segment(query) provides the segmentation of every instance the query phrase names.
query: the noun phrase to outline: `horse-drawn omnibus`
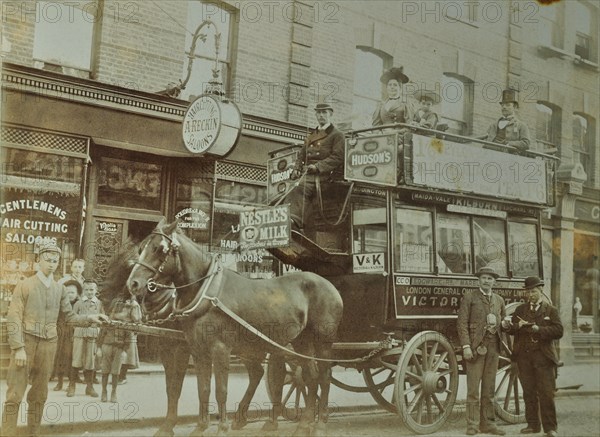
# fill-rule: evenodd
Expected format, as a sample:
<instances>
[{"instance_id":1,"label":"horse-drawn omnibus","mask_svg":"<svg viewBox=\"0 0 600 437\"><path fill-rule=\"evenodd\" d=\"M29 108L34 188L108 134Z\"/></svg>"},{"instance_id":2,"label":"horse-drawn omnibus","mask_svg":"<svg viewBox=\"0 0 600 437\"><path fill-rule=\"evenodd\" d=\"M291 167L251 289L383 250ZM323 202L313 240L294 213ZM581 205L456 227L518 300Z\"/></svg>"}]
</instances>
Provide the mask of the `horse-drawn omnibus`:
<instances>
[{"instance_id":1,"label":"horse-drawn omnibus","mask_svg":"<svg viewBox=\"0 0 600 437\"><path fill-rule=\"evenodd\" d=\"M296 184L289 179L295 156L293 147L275 151L268 163L269 206L247 208L240 213L240 223L231 230L239 233L240 250L265 248L284 263L283 275L269 279L248 279L222 268L219 257L183 234L177 221L166 225L160 224L142 244L136 261L121 268L128 280L117 280L141 301L153 324L169 323L176 331L159 327L132 327L142 333L182 339L184 330L188 348L165 341L165 369L169 406L166 420L156 435L172 435L185 368L191 348L200 377L201 413L197 430L202 432L208 425L208 390L213 359L219 409L225 406L229 352L245 353L250 383L237 411L234 427L244 427L249 404L262 375L262 361L268 351L267 389L274 408L268 429L276 429L276 420L286 404L301 402L307 380L308 394L300 423L316 419L317 371L325 384L325 366L314 367L314 358L362 372L364 386L334 378L332 382L345 390L369 393L385 409L398 413L408 428L421 435L438 431L451 416L458 392L459 375L465 371L456 326L457 313L464 292L478 287L474 274L483 266L493 267L500 276L495 291L505 299L509 315L524 298L523 285L525 276L542 275L541 213L554 203L555 158L535 152L516 153L511 147L404 125L392 125L347 133L343 180L332 182L323 174L316 184L317 198L306 217L304 231L291 230L285 196ZM511 362L511 338L504 335L496 387L496 413L511 424L524 420L524 409L516 369ZM328 389L319 401L319 422L326 423ZM225 333L238 331L247 330L254 341L241 334L226 339ZM285 369L283 360L288 362L287 388L281 398ZM219 429L226 430L226 414L221 410ZM293 267L304 272L285 275ZM300 373L295 362L308 368Z\"/></svg>"},{"instance_id":2,"label":"horse-drawn omnibus","mask_svg":"<svg viewBox=\"0 0 600 437\"><path fill-rule=\"evenodd\" d=\"M465 292L478 286L474 273L484 266L492 266L500 276L494 291L505 299L508 314L525 298L522 289L525 276L542 276L541 213L554 204L554 173L556 162L553 157L535 152L516 153L512 148L474 139L400 125L394 125L347 133L343 181L330 182L322 175L311 214L306 218L303 232L291 231L291 247L271 248L271 252L287 265L316 272L330 280L343 296L344 312L334 349L337 365L356 368L363 376L365 385L359 388L334 379L333 383L347 390L370 393L381 406L400 415L405 424L414 432L424 434L440 429L452 413L457 394L459 375L465 371L457 337L456 320L461 298ZM514 424L524 419L524 411L516 369L510 360L511 338L504 336L496 392L496 412L503 419ZM268 164L269 196L274 199L292 189L295 183L288 178L297 145L273 152ZM291 399L300 385L292 373L285 400Z\"/></svg>"}]
</instances>

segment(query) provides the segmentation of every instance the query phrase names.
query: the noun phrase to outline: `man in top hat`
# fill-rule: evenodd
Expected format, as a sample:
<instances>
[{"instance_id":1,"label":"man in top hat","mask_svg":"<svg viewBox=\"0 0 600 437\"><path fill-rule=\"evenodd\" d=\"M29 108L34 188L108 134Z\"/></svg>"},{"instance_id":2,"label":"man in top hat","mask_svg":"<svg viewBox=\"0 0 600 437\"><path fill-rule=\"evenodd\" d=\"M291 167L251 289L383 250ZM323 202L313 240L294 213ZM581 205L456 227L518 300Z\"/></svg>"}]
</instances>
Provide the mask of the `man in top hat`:
<instances>
[{"instance_id":1,"label":"man in top hat","mask_svg":"<svg viewBox=\"0 0 600 437\"><path fill-rule=\"evenodd\" d=\"M528 150L530 145L530 137L529 130L526 124L521 121L516 117L515 113L518 108L517 91L512 89L503 90L501 104L502 117L489 126L486 140L492 142L514 147L518 152L522 152Z\"/></svg>"},{"instance_id":2,"label":"man in top hat","mask_svg":"<svg viewBox=\"0 0 600 437\"><path fill-rule=\"evenodd\" d=\"M7 382L7 389L2 418L2 435L15 436L18 414L21 402L30 379L31 387L27 394L28 407L27 412L28 435L38 436L44 407L48 391L48 384L57 344L57 322L59 313L63 313L67 323L88 324L109 320L106 316L97 314L78 316L73 312L65 287L55 281L53 275L59 264L61 250L55 244L49 243L39 249L39 268L37 273L21 281L15 286L7 315L7 333L11 354Z\"/></svg>"},{"instance_id":3,"label":"man in top hat","mask_svg":"<svg viewBox=\"0 0 600 437\"><path fill-rule=\"evenodd\" d=\"M291 176L292 179L297 179L303 176L301 182L286 196L286 201L290 203L290 214L294 224L298 228L303 228L305 215L309 208L316 191L316 177L319 176L323 181L331 177L340 177L344 159L344 136L332 123L333 107L327 103L320 103L315 106L315 116L319 125L309 133L305 140L303 149L300 153Z\"/></svg>"},{"instance_id":4,"label":"man in top hat","mask_svg":"<svg viewBox=\"0 0 600 437\"><path fill-rule=\"evenodd\" d=\"M555 437L557 428L556 410L554 401L556 370L559 362L554 342L563 336L563 328L557 309L541 299L544 282L538 277L526 277L524 286L527 296L527 301L518 307L513 314L509 331L514 337L513 359L517 363L520 381L523 388L523 394L527 427L521 430L522 434L540 433L542 427L548 437Z\"/></svg>"},{"instance_id":5,"label":"man in top hat","mask_svg":"<svg viewBox=\"0 0 600 437\"><path fill-rule=\"evenodd\" d=\"M466 364L467 380L467 435L474 435L479 432L497 435L505 435L504 431L498 428L495 424L494 398L496 375L499 359L501 329L509 327L507 322L503 321L505 314L505 301L491 290L499 275L490 267L482 267L476 274L479 280L479 288L468 292L463 296L458 313L457 326L459 340L463 350L463 358ZM479 394L481 389L481 399Z\"/></svg>"}]
</instances>

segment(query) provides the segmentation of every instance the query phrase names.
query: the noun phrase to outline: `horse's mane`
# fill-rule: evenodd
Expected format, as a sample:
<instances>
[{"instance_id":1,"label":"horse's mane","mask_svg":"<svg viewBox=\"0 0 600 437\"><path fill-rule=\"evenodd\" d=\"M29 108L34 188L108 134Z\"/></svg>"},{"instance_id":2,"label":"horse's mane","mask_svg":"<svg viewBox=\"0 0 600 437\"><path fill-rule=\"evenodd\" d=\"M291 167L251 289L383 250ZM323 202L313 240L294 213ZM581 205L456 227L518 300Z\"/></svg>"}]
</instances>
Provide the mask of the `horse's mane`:
<instances>
[{"instance_id":1,"label":"horse's mane","mask_svg":"<svg viewBox=\"0 0 600 437\"><path fill-rule=\"evenodd\" d=\"M139 244L137 244L130 239L127 239L114 256L110 260L107 267L107 276L101 284L101 291L100 298L107 309L115 297L128 297L129 293L126 286L126 282L130 274L133 267L132 262L138 259Z\"/></svg>"}]
</instances>

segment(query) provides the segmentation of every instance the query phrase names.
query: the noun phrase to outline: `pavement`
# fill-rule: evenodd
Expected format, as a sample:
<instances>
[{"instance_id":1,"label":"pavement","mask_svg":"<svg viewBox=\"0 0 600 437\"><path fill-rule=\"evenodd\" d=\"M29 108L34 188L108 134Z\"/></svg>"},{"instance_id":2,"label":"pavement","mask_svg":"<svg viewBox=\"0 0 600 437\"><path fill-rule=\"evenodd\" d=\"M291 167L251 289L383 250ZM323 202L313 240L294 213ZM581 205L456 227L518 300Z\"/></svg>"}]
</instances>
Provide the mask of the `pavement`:
<instances>
[{"instance_id":1,"label":"pavement","mask_svg":"<svg viewBox=\"0 0 600 437\"><path fill-rule=\"evenodd\" d=\"M99 399L84 395L85 385L78 384L75 396L68 398L65 391L52 391L57 382L49 382L49 394L45 409L42 432L55 435L66 434L77 435L93 433L93 430L127 429L133 427L157 427L162 423L166 410L167 403L164 373L161 365L157 364L142 363L139 368L129 371L126 384L118 386L118 403L102 403ZM558 396L600 395L600 363L591 363L559 367L559 375L557 380ZM330 415L375 411L380 409L369 393L354 393L332 386L330 397ZM185 378L179 405L179 424L195 422L198 414L198 403L196 379L194 373L189 371ZM230 374L227 407L228 412L234 412L247 384L247 376L240 366L234 366ZM270 405L263 379L257 391L250 409L249 421L263 421L267 419ZM363 377L355 370L336 367L333 369L335 378L349 385L364 387ZM457 404L463 403L466 396L466 376L460 375L459 390L457 397ZM23 426L26 422L26 406L22 405L19 421ZM3 400L6 392L6 380L0 382L0 396ZM210 405L210 412L216 414L216 403ZM211 390L211 399L214 399L214 384ZM95 385L96 390L100 393L100 385Z\"/></svg>"}]
</instances>

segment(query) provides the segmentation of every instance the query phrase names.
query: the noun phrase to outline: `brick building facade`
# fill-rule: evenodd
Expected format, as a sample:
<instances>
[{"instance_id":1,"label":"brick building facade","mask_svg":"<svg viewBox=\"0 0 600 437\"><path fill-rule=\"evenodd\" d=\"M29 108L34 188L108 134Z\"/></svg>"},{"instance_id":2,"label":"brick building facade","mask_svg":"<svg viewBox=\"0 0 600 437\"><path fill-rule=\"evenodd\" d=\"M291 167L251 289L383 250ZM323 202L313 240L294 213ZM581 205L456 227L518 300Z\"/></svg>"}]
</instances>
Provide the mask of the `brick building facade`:
<instances>
[{"instance_id":1,"label":"brick building facade","mask_svg":"<svg viewBox=\"0 0 600 437\"><path fill-rule=\"evenodd\" d=\"M544 7L533 1L483 1L433 2L428 1L258 2L215 1L211 2L90 0L79 2L4 2L2 13L2 112L3 142L17 150L66 154L85 168L91 160L89 177L83 169L69 187L56 188L66 196L84 195L87 207L85 219L76 227L83 239L70 235L69 252L73 258L79 247L100 242L100 226L108 226L120 233L110 245L126 237L133 228L146 229L164 215L171 216L189 200L177 198L197 179L209 178L254 189L256 194L263 190L267 152L301 140L308 126L313 125L312 107L319 100L334 102L336 125L361 127L383 90L377 82L383 68L402 65L411 80L405 89L431 88L440 92L443 101L438 111L455 132L469 136L482 135L498 117L501 90L510 87L520 90L520 118L529 125L533 138L532 149L560 157L557 206L547 213L542 234L547 247L545 274L551 284L548 289L567 324L572 321L572 305L577 295L584 305L581 319L598 327L598 280L600 233L598 222L600 182L598 32L600 9L596 2L581 0ZM186 76L191 35L204 20L211 20L221 34L220 67L226 93L238 106L244 117L241 141L226 161L209 165L197 159L191 163L180 143L180 123L190 95L199 95L210 77L215 27L205 26L206 41L199 40L194 74L181 94L172 91ZM154 172L161 181L154 194L155 206L108 205L102 201L103 171L123 169L130 162L140 163L139 171ZM569 333L563 341L563 355L570 360L572 338ZM94 251L89 257L96 265L106 256ZM68 214L74 214L84 206L74 202ZM74 142L81 146L75 151L67 145ZM186 181L177 179L187 170ZM53 38L61 44L46 45Z\"/></svg>"}]
</instances>

